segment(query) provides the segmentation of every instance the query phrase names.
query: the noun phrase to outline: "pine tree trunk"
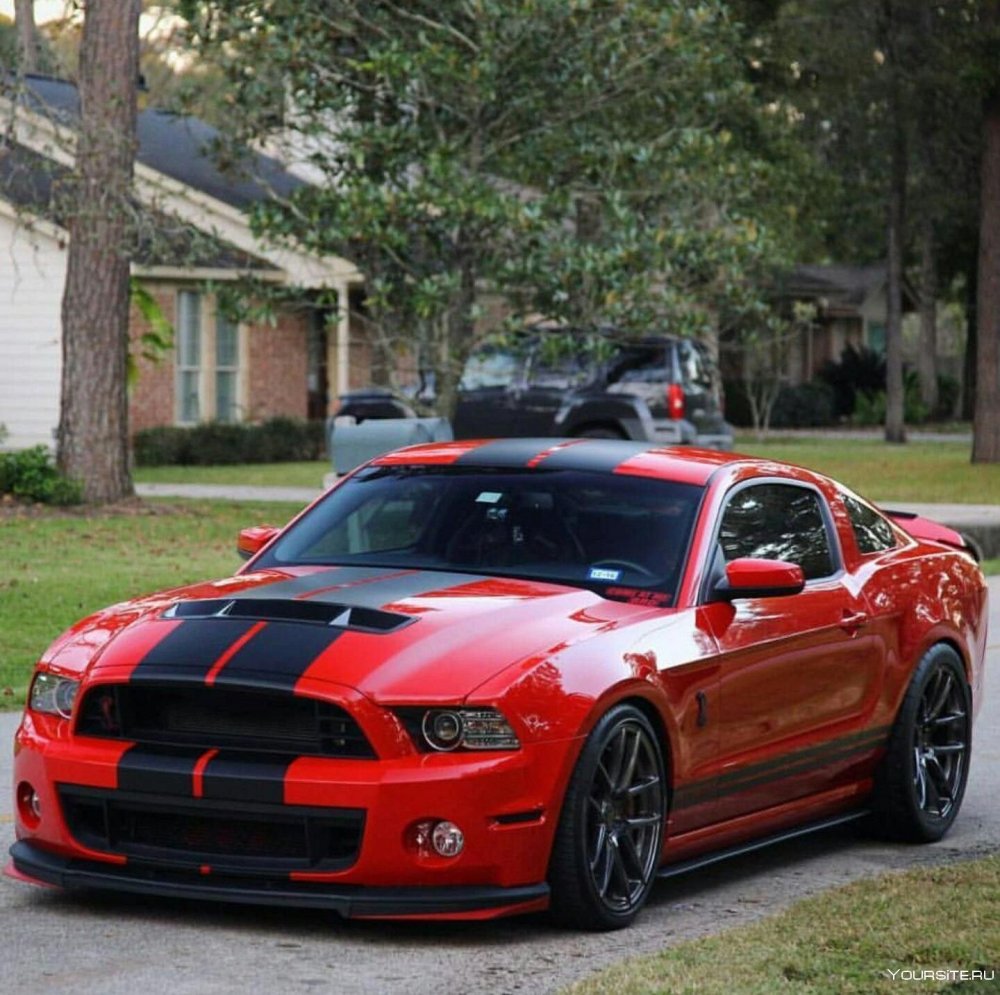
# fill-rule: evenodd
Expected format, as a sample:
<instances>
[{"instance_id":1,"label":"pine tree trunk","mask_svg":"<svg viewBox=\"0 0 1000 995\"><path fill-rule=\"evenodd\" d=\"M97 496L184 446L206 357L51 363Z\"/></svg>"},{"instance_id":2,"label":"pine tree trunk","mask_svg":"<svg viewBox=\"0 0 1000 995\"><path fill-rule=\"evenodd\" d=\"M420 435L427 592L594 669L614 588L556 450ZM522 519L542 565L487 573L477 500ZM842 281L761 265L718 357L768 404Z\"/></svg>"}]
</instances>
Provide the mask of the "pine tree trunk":
<instances>
[{"instance_id":1,"label":"pine tree trunk","mask_svg":"<svg viewBox=\"0 0 1000 995\"><path fill-rule=\"evenodd\" d=\"M36 73L38 69L38 48L37 31L34 16L34 0L15 0L14 5L18 44L18 63L20 71L24 74Z\"/></svg>"},{"instance_id":2,"label":"pine tree trunk","mask_svg":"<svg viewBox=\"0 0 1000 995\"><path fill-rule=\"evenodd\" d=\"M904 391L902 357L902 296L904 196L906 177L906 158L905 143L901 131L901 125L897 124L893 142L891 186L889 193L888 230L888 265L886 353L886 407L885 440L890 443L902 443L906 441L904 421Z\"/></svg>"},{"instance_id":3,"label":"pine tree trunk","mask_svg":"<svg viewBox=\"0 0 1000 995\"><path fill-rule=\"evenodd\" d=\"M987 103L984 114L981 177L977 313L976 384L975 390L972 462L1000 462L1000 94L996 94Z\"/></svg>"},{"instance_id":4,"label":"pine tree trunk","mask_svg":"<svg viewBox=\"0 0 1000 995\"><path fill-rule=\"evenodd\" d=\"M60 425L58 431L58 463L65 474L80 481L88 502L112 502L133 493L128 464L128 432L126 374L128 340L130 252L129 194L132 182L136 140L136 90L138 71L138 22L141 0L90 0L86 4L80 55L79 84L81 115L74 182L76 208L68 220L69 242L66 282L62 304L63 358Z\"/></svg>"},{"instance_id":5,"label":"pine tree trunk","mask_svg":"<svg viewBox=\"0 0 1000 995\"><path fill-rule=\"evenodd\" d=\"M927 409L928 416L934 417L938 404L937 334L936 319L937 274L934 250L934 231L932 219L926 214L921 222L920 239L921 262L920 271L920 334L917 364L922 402Z\"/></svg>"},{"instance_id":6,"label":"pine tree trunk","mask_svg":"<svg viewBox=\"0 0 1000 995\"><path fill-rule=\"evenodd\" d=\"M906 441L904 421L904 389L902 359L902 292L904 217L907 174L907 147L900 78L901 72L896 20L897 12L893 3L887 1L883 6L885 46L888 53L888 67L891 74L889 97L891 140L887 222L887 260L886 405L885 440L890 443L902 443Z\"/></svg>"}]
</instances>

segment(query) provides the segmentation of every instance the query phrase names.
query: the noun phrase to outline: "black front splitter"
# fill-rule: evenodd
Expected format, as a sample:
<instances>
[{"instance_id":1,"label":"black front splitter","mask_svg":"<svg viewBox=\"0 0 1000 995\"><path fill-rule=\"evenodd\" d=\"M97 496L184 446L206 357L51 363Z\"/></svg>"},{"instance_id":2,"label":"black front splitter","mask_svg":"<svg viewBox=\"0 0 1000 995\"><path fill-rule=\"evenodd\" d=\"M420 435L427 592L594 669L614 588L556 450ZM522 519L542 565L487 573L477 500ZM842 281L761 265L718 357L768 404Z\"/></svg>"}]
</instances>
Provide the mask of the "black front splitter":
<instances>
[{"instance_id":1,"label":"black front splitter","mask_svg":"<svg viewBox=\"0 0 1000 995\"><path fill-rule=\"evenodd\" d=\"M140 865L118 865L66 858L50 853L22 840L12 844L10 851L14 868L23 875L41 882L68 889L94 889L178 898L275 906L319 908L335 912L345 917L377 917L455 915L508 908L549 899L549 889L546 883L506 888L466 886L379 888L244 877L202 876Z\"/></svg>"}]
</instances>

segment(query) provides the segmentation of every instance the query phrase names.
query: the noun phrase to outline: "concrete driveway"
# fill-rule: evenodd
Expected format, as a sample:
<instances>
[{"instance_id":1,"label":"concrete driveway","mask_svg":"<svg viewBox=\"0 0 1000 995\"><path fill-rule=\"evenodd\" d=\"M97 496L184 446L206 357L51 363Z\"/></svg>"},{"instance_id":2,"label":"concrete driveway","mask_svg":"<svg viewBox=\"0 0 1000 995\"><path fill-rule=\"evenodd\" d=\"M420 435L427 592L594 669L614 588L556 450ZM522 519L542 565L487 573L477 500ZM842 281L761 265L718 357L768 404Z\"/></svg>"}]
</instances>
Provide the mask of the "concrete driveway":
<instances>
[{"instance_id":1,"label":"concrete driveway","mask_svg":"<svg viewBox=\"0 0 1000 995\"><path fill-rule=\"evenodd\" d=\"M537 917L469 925L427 925L344 921L313 911L273 910L111 896L81 896L33 888L4 879L0 885L0 933L6 940L0 966L0 988L21 993L193 993L338 991L338 995L419 995L442 992L547 993L618 960L753 920L823 888L889 870L980 855L1000 849L1000 685L1000 578L991 582L992 601L989 693L976 728L969 785L962 812L948 837L936 846L892 846L868 841L852 830L831 831L658 884L648 908L632 928L612 934L587 935L558 932ZM9 748L0 755L0 842L4 853L12 840ZM0 742L10 743L17 716L0 715Z\"/></svg>"}]
</instances>

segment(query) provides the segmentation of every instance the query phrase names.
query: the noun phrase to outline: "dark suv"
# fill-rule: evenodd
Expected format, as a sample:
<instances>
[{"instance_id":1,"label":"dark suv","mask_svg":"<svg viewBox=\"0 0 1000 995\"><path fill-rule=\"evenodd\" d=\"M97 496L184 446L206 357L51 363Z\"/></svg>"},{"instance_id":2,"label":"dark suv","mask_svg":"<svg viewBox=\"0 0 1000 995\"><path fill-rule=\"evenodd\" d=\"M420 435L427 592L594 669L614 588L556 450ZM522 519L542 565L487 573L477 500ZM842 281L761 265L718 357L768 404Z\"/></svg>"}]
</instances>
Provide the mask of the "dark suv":
<instances>
[{"instance_id":1,"label":"dark suv","mask_svg":"<svg viewBox=\"0 0 1000 995\"><path fill-rule=\"evenodd\" d=\"M672 445L689 444L720 449L732 449L732 428L724 421L719 380L706 348L696 341L671 337L652 337L624 343L582 334L572 350L551 348L544 333L528 334L483 347L469 358L464 371L453 425L456 438L515 436L575 436L631 439Z\"/></svg>"}]
</instances>

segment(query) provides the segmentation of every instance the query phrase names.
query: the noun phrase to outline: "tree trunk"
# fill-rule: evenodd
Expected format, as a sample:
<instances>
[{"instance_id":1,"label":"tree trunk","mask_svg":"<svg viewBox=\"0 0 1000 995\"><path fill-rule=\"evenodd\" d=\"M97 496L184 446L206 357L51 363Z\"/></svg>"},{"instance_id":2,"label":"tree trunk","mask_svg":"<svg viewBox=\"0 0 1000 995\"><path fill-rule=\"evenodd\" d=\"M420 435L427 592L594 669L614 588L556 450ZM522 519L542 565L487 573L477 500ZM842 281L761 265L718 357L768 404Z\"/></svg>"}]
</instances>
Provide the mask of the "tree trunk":
<instances>
[{"instance_id":1,"label":"tree trunk","mask_svg":"<svg viewBox=\"0 0 1000 995\"><path fill-rule=\"evenodd\" d=\"M90 0L84 5L85 17L80 53L79 84L81 115L74 180L76 209L68 219L69 243L66 281L62 305L63 349L61 412L58 434L58 463L63 472L82 483L85 497L90 502L112 502L133 493L128 464L128 422L126 380L129 308L130 242L129 199L135 158L139 0Z\"/></svg>"},{"instance_id":2,"label":"tree trunk","mask_svg":"<svg viewBox=\"0 0 1000 995\"><path fill-rule=\"evenodd\" d=\"M920 268L920 333L917 366L920 384L921 399L930 418L934 416L938 406L937 336L936 317L937 275L934 247L934 232L933 221L926 213L921 221L920 236L921 263Z\"/></svg>"},{"instance_id":3,"label":"tree trunk","mask_svg":"<svg viewBox=\"0 0 1000 995\"><path fill-rule=\"evenodd\" d=\"M887 288L886 369L886 406L885 441L891 443L902 443L906 441L904 421L904 389L902 359L902 295L905 192L907 179L907 143L901 91L901 68L895 6L891 1L883 4L883 29L888 61L888 69L891 74L889 94L891 156L888 198L887 237L888 275Z\"/></svg>"},{"instance_id":4,"label":"tree trunk","mask_svg":"<svg viewBox=\"0 0 1000 995\"><path fill-rule=\"evenodd\" d=\"M904 194L906 178L906 152L902 124L897 120L894 125L887 233L888 260L886 355L886 407L885 440L890 443L902 443L906 441L904 422L904 391L902 357L902 299Z\"/></svg>"},{"instance_id":5,"label":"tree trunk","mask_svg":"<svg viewBox=\"0 0 1000 995\"><path fill-rule=\"evenodd\" d=\"M994 94L985 106L982 144L977 312L976 381L974 409L972 462L1000 462L1000 94Z\"/></svg>"},{"instance_id":6,"label":"tree trunk","mask_svg":"<svg viewBox=\"0 0 1000 995\"><path fill-rule=\"evenodd\" d=\"M971 422L974 416L974 406L976 379L976 352L978 317L977 309L978 287L977 265L971 265L966 276L965 301L965 316L966 340L963 358L960 415L961 420ZM977 237L973 259L978 260L979 249Z\"/></svg>"},{"instance_id":7,"label":"tree trunk","mask_svg":"<svg viewBox=\"0 0 1000 995\"><path fill-rule=\"evenodd\" d=\"M33 9L34 5L33 0L15 0L14 6L17 35L19 69L23 74L36 73L39 67L38 62L38 41Z\"/></svg>"}]
</instances>

